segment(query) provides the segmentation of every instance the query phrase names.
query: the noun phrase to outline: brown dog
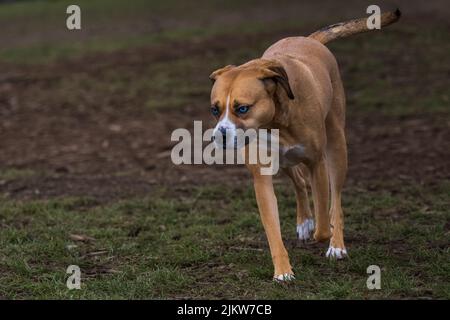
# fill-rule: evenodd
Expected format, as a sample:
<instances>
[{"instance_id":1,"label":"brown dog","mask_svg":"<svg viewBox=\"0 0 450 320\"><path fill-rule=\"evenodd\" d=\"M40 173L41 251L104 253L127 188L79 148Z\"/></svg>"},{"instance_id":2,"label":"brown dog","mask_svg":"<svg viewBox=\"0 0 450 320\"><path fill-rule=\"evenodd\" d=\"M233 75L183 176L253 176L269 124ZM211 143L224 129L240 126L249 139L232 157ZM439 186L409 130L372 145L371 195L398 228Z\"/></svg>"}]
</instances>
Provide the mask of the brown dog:
<instances>
[{"instance_id":1,"label":"brown dog","mask_svg":"<svg viewBox=\"0 0 450 320\"><path fill-rule=\"evenodd\" d=\"M297 234L299 239L307 240L313 230L315 241L331 240L326 256L330 258L341 259L347 255L343 237L343 212L341 206L341 192L347 172L347 150L345 134L345 95L336 60L324 44L335 39L367 31L367 19L363 18L333 25L322 29L306 37L293 37L282 39L267 49L261 58L253 60L239 66L227 66L212 73L210 77L214 82L211 94L212 113L219 119L214 131L227 136L227 144L235 134L236 129L261 128L278 129L281 154L287 164L283 169L292 180L295 186L297 205ZM262 175L258 164L246 164L253 176L255 192L262 222L266 232L274 265L274 279L282 281L294 279L287 252L282 241L277 204L272 182L272 175ZM400 11L381 14L381 27L395 22L400 18ZM314 206L315 232L313 218L309 205L306 182L310 182Z\"/></svg>"}]
</instances>

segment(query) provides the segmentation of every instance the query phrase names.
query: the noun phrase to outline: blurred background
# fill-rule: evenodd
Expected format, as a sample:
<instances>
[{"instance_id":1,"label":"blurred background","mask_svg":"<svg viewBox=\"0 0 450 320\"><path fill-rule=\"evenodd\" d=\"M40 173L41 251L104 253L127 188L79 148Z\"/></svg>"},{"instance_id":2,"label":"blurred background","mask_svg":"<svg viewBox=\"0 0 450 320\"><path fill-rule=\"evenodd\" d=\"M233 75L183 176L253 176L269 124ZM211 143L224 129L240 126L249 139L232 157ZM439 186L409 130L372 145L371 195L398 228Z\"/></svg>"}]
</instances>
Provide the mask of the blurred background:
<instances>
[{"instance_id":1,"label":"blurred background","mask_svg":"<svg viewBox=\"0 0 450 320\"><path fill-rule=\"evenodd\" d=\"M449 7L447 1L267 1L186 1L164 0L14 1L0 1L0 272L0 298L380 298L450 298L448 257L449 231L450 156L449 87L450 64ZM277 178L283 233L299 281L287 288L272 284L270 256L254 199L251 180L245 169L238 166L174 166L170 159L170 133L177 128L192 128L194 120L204 120L204 128L213 123L209 111L210 72L227 64L239 64L260 56L269 45L284 37L309 34L324 26L366 15L366 7L377 3L383 12L399 7L403 14L399 22L378 32L358 35L328 44L339 64L347 96L347 130L349 149L349 172L344 199L347 240L351 260L331 265L323 257L327 244L299 245L295 240L295 198L289 182L282 174ZM369 264L379 264L383 271L382 291L371 292L365 288L365 270ZM65 270L70 263L81 266L84 289L70 292L65 286ZM66 7L76 3L81 9L81 30L66 29Z\"/></svg>"}]
</instances>

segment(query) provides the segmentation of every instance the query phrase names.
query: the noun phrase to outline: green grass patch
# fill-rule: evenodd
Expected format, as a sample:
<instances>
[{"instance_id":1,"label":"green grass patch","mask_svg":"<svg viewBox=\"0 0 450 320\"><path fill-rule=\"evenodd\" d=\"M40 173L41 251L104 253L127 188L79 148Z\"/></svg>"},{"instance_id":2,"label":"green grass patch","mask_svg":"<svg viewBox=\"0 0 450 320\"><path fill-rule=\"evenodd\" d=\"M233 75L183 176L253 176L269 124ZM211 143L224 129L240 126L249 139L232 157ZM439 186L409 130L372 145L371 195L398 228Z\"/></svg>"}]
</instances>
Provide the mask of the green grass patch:
<instances>
[{"instance_id":1,"label":"green grass patch","mask_svg":"<svg viewBox=\"0 0 450 320\"><path fill-rule=\"evenodd\" d=\"M243 35L252 34L266 30L267 22L263 19L245 19L236 14L241 10L250 10L256 1L241 2L236 0L231 4L223 1L213 2L204 0L194 3L174 1L154 1L136 0L132 4L123 1L93 0L82 0L77 2L81 9L82 30L68 31L65 24L67 19L66 8L73 2L67 1L39 1L0 5L0 18L4 24L3 32L9 41L0 49L0 60L16 63L48 63L61 58L65 59L96 52L112 52L123 49L155 45L177 41L198 41L212 37L237 34ZM282 24L278 23L272 26L279 29L289 26L299 27L301 24L292 13ZM223 16L230 16L230 19L214 19L209 12L219 12ZM274 6L267 1L266 6Z\"/></svg>"},{"instance_id":2,"label":"green grass patch","mask_svg":"<svg viewBox=\"0 0 450 320\"><path fill-rule=\"evenodd\" d=\"M281 184L277 186L283 235L298 279L285 287L272 282L272 265L264 233L250 186L226 189L214 187L194 188L192 198L179 198L170 196L163 190L148 198L123 201L101 206L90 206L91 199L73 198L45 201L21 202L7 201L0 204L0 222L2 226L0 249L2 280L0 284L0 296L7 298L83 298L96 299L199 298L329 299L404 298L449 298L448 231L445 226L449 218L446 203L448 184L443 184L433 190L426 191L411 187L394 194L384 191L346 190L344 199L347 245L351 256L347 261L331 262L324 258L326 244L300 245L295 242L295 203L292 191ZM68 290L65 285L67 267L73 264L80 266L82 273L82 290ZM382 290L369 291L366 287L367 267L374 264L380 266L382 273ZM70 235L82 235L96 240L74 241ZM420 193L420 197L413 196L414 192Z\"/></svg>"},{"instance_id":3,"label":"green grass patch","mask_svg":"<svg viewBox=\"0 0 450 320\"><path fill-rule=\"evenodd\" d=\"M11 169L0 170L0 180L12 180L16 179L25 178L33 176L37 174L38 173L30 169L15 169L11 168Z\"/></svg>"}]
</instances>

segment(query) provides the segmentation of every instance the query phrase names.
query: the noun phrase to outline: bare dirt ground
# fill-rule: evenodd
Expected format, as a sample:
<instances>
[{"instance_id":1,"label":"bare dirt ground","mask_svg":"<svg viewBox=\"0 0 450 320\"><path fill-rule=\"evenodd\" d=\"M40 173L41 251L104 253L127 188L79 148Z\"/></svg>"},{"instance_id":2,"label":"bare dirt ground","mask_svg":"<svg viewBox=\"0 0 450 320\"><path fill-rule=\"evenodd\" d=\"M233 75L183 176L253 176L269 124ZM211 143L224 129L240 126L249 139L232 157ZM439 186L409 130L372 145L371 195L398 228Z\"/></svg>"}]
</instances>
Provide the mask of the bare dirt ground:
<instances>
[{"instance_id":1,"label":"bare dirt ground","mask_svg":"<svg viewBox=\"0 0 450 320\"><path fill-rule=\"evenodd\" d=\"M174 143L170 141L170 132L179 127L192 128L192 120L201 120L212 123L208 111L208 96L204 94L193 96L188 105L181 110L172 108L151 110L133 107L145 103L145 95L136 95L133 101L127 101L118 93L113 93L98 103L86 99L74 108L58 92L41 103L47 93L72 72L85 73L87 77L102 79L111 68L139 73L143 66L200 53L206 48L213 54L223 49L223 43L234 41L236 45L257 40L250 36L226 41L207 40L199 43L186 43L181 51L165 46L126 51L119 54L102 54L90 55L82 59L58 62L47 66L24 66L4 65L0 83L0 137L0 167L31 170L41 173L8 181L0 181L0 191L16 199L45 198L59 196L90 196L105 200L149 193L156 186L170 186L184 184L201 184L215 181L226 173L227 179L222 183L240 183L247 174L243 167L174 166L170 160L170 150ZM429 184L437 180L450 178L449 149L444 147L450 139L450 124L447 117L436 114L418 114L411 116L387 116L373 112L361 113L350 111L347 122L349 153L349 184L364 181L378 181L394 177L416 184Z\"/></svg>"}]
</instances>

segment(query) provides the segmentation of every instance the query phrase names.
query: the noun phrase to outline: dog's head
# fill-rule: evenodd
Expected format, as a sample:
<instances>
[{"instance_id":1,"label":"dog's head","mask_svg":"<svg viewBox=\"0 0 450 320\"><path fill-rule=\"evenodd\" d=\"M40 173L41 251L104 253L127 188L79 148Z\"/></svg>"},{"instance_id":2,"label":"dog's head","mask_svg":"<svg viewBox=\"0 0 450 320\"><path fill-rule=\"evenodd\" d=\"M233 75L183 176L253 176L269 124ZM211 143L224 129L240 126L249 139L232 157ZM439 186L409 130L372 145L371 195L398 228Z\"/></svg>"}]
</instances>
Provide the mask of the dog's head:
<instances>
[{"instance_id":1,"label":"dog's head","mask_svg":"<svg viewBox=\"0 0 450 320\"><path fill-rule=\"evenodd\" d=\"M226 148L236 148L236 129L243 129L241 130L265 128L270 125L276 113L276 108L279 99L294 99L287 74L282 65L275 61L261 59L257 59L240 66L234 66L230 65L215 71L210 75L210 79L214 82L211 94L211 111L213 115L218 121L213 133L214 137L222 137L215 142Z\"/></svg>"}]
</instances>

